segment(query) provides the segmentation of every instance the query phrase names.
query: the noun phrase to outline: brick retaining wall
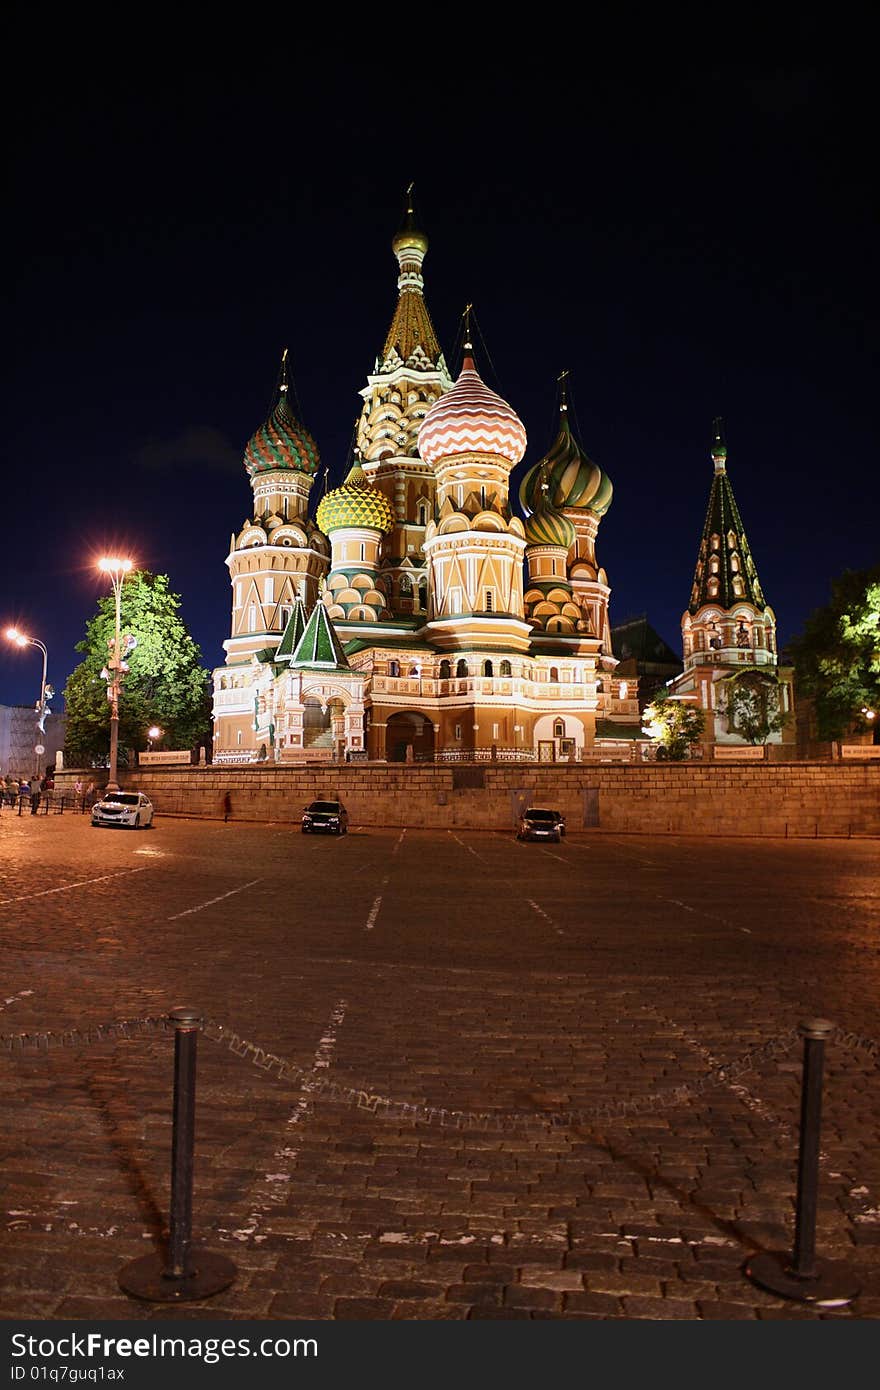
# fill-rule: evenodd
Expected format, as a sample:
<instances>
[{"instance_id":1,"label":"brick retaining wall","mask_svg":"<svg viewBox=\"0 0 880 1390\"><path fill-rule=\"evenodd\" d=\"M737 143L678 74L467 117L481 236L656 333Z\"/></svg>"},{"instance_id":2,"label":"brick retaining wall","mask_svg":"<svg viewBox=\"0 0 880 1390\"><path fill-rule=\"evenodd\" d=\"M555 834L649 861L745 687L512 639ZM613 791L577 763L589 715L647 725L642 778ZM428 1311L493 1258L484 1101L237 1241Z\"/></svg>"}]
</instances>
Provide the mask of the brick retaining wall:
<instances>
[{"instance_id":1,"label":"brick retaining wall","mask_svg":"<svg viewBox=\"0 0 880 1390\"><path fill-rule=\"evenodd\" d=\"M514 824L519 800L561 808L572 830L593 826L598 808L598 829L613 832L790 836L880 836L880 764L855 762L846 764L684 765L563 765L523 764L487 765L378 764L300 768L158 767L141 769L123 778L149 795L159 814L222 818L224 794L230 793L233 820L298 822L304 805L315 798L340 798L349 809L352 825L371 825L509 830ZM67 770L56 779L57 790L69 789L77 776L89 781L94 774Z\"/></svg>"}]
</instances>

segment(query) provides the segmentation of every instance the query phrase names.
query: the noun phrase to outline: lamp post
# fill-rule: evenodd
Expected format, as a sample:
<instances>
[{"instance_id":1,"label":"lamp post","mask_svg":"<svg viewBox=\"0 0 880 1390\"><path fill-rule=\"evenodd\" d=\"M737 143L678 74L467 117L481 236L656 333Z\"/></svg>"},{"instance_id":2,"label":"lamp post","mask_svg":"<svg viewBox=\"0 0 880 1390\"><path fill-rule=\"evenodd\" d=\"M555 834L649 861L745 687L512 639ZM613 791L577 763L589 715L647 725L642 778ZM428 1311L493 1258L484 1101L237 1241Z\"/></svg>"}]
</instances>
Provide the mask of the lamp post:
<instances>
[{"instance_id":1,"label":"lamp post","mask_svg":"<svg viewBox=\"0 0 880 1390\"><path fill-rule=\"evenodd\" d=\"M152 746L154 741L162 736L163 730L157 726L153 725L147 730L148 742L148 751L152 751Z\"/></svg>"},{"instance_id":2,"label":"lamp post","mask_svg":"<svg viewBox=\"0 0 880 1390\"><path fill-rule=\"evenodd\" d=\"M46 646L39 640L28 636L20 632L15 627L11 627L6 630L6 637L20 647L33 646L38 648L42 653L42 672L40 698L36 707L37 715L37 734L42 733L45 715L45 708L47 681L47 665L48 655ZM36 750L39 743L38 738L35 747L35 773L39 773L39 755Z\"/></svg>"},{"instance_id":3,"label":"lamp post","mask_svg":"<svg viewBox=\"0 0 880 1390\"><path fill-rule=\"evenodd\" d=\"M115 631L112 657L107 664L110 677L108 685L108 697L111 707L109 766L107 790L119 790L117 778L119 704L119 695L124 666L121 653L121 591L125 576L133 567L133 562L130 558L104 557L99 562L99 569L110 577L115 599Z\"/></svg>"}]
</instances>

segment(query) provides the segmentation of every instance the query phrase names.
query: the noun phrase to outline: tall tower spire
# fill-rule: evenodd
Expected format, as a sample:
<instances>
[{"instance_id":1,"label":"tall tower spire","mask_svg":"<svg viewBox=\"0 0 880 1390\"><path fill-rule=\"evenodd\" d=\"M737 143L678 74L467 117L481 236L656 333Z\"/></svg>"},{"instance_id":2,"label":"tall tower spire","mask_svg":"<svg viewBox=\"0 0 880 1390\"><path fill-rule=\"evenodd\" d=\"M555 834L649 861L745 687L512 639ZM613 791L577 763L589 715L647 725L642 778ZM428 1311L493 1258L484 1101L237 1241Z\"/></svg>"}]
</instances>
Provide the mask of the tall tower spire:
<instances>
[{"instance_id":1,"label":"tall tower spire","mask_svg":"<svg viewBox=\"0 0 880 1390\"><path fill-rule=\"evenodd\" d=\"M727 611L742 600L762 614L766 604L727 470L727 448L724 440L721 418L714 419L711 452L714 474L688 608L690 614L695 615L701 607L711 603Z\"/></svg>"},{"instance_id":2,"label":"tall tower spire","mask_svg":"<svg viewBox=\"0 0 880 1390\"><path fill-rule=\"evenodd\" d=\"M391 612L402 618L426 616L427 573L422 550L426 529L435 512L435 481L433 471L418 455L418 430L429 409L452 385L425 300L422 268L429 242L415 211L412 183L407 189L404 216L391 244L399 268L397 305L380 355L361 393L363 405L357 428L357 444L368 480L384 494L392 510L393 527L381 542L380 566Z\"/></svg>"}]
</instances>

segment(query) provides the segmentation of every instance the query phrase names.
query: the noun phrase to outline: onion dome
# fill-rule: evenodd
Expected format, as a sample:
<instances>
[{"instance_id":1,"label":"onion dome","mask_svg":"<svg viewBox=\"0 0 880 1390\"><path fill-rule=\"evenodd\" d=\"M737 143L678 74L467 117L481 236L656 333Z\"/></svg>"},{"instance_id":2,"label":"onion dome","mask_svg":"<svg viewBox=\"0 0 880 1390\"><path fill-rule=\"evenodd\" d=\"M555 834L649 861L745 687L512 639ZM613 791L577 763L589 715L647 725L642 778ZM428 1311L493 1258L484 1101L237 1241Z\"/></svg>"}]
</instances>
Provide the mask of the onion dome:
<instances>
[{"instance_id":1,"label":"onion dome","mask_svg":"<svg viewBox=\"0 0 880 1390\"><path fill-rule=\"evenodd\" d=\"M567 403L563 395L560 405L560 418L558 435L546 456L527 472L521 483L519 491L520 502L527 516L539 509L542 498L542 476L546 471L547 497L552 507L588 510L600 517L606 513L611 503L613 490L611 481L607 474L587 456L571 433Z\"/></svg>"},{"instance_id":2,"label":"onion dome","mask_svg":"<svg viewBox=\"0 0 880 1390\"><path fill-rule=\"evenodd\" d=\"M289 470L314 475L318 470L320 459L318 448L311 434L296 418L291 407L286 376L286 348L282 360L278 402L265 423L253 434L245 450L244 461L248 475L252 478L262 473L278 470Z\"/></svg>"},{"instance_id":3,"label":"onion dome","mask_svg":"<svg viewBox=\"0 0 880 1390\"><path fill-rule=\"evenodd\" d=\"M419 432L418 444L421 457L432 466L443 458L479 453L502 457L514 467L522 459L527 441L525 428L513 409L498 395L487 387L476 370L469 343L465 343L465 355L461 373L452 389L435 403L425 416Z\"/></svg>"},{"instance_id":4,"label":"onion dome","mask_svg":"<svg viewBox=\"0 0 880 1390\"><path fill-rule=\"evenodd\" d=\"M394 519L392 509L384 494L372 485L358 462L352 468L341 486L327 493L317 508L317 522L322 531L328 535L335 530L358 527L371 528L387 534L393 529Z\"/></svg>"},{"instance_id":5,"label":"onion dome","mask_svg":"<svg viewBox=\"0 0 880 1390\"><path fill-rule=\"evenodd\" d=\"M528 545L543 545L563 548L567 551L576 543L577 533L573 523L562 513L545 503L526 519L524 530Z\"/></svg>"},{"instance_id":6,"label":"onion dome","mask_svg":"<svg viewBox=\"0 0 880 1390\"><path fill-rule=\"evenodd\" d=\"M716 417L713 423L713 439L711 455L717 473L721 471L726 467L727 449L723 436L722 418Z\"/></svg>"},{"instance_id":7,"label":"onion dome","mask_svg":"<svg viewBox=\"0 0 880 1390\"><path fill-rule=\"evenodd\" d=\"M399 260L402 253L413 250L419 252L424 256L428 248L428 239L426 234L418 227L413 208L413 184L407 189L407 206L402 223L392 240L392 248L395 255Z\"/></svg>"}]
</instances>

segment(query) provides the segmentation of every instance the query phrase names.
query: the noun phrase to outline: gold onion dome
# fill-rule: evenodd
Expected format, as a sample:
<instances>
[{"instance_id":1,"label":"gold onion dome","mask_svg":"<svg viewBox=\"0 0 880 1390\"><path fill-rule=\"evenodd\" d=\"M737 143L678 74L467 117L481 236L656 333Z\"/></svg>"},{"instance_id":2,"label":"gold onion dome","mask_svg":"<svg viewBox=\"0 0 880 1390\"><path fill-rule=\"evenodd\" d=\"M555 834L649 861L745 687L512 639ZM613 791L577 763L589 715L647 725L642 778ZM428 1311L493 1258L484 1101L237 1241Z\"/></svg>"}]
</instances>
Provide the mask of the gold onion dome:
<instances>
[{"instance_id":1,"label":"gold onion dome","mask_svg":"<svg viewBox=\"0 0 880 1390\"><path fill-rule=\"evenodd\" d=\"M569 549L576 543L577 533L573 523L562 513L549 505L543 498L536 511L527 518L524 527L527 545L543 545Z\"/></svg>"},{"instance_id":2,"label":"gold onion dome","mask_svg":"<svg viewBox=\"0 0 880 1390\"><path fill-rule=\"evenodd\" d=\"M466 342L462 370L454 386L433 405L424 418L418 436L419 453L424 461L432 465L444 458L480 453L503 458L513 467L521 461L527 442L525 427L510 405L486 386L476 370L469 346Z\"/></svg>"},{"instance_id":3,"label":"gold onion dome","mask_svg":"<svg viewBox=\"0 0 880 1390\"><path fill-rule=\"evenodd\" d=\"M278 470L291 470L313 475L317 472L320 462L320 455L315 441L309 432L294 416L288 397L287 386L282 384L279 401L266 422L257 429L249 441L244 454L244 462L248 475L252 478L257 474Z\"/></svg>"},{"instance_id":4,"label":"gold onion dome","mask_svg":"<svg viewBox=\"0 0 880 1390\"><path fill-rule=\"evenodd\" d=\"M392 509L384 494L372 485L360 465L355 463L341 486L327 493L318 506L316 516L319 528L326 534L345 528L370 528L387 534L393 529L394 519Z\"/></svg>"},{"instance_id":5,"label":"gold onion dome","mask_svg":"<svg viewBox=\"0 0 880 1390\"><path fill-rule=\"evenodd\" d=\"M392 240L392 248L395 255L399 258L402 253L408 250L415 250L424 255L428 248L428 237L417 225L412 203L411 188L408 194L407 208L401 225Z\"/></svg>"},{"instance_id":6,"label":"gold onion dome","mask_svg":"<svg viewBox=\"0 0 880 1390\"><path fill-rule=\"evenodd\" d=\"M538 511L543 497L542 484L545 479L548 486L546 496L551 507L588 510L600 517L606 513L612 501L613 488L609 476L585 454L571 432L567 408L564 401L560 409L559 432L547 455L528 471L521 482L519 492L520 502L527 516Z\"/></svg>"}]
</instances>

